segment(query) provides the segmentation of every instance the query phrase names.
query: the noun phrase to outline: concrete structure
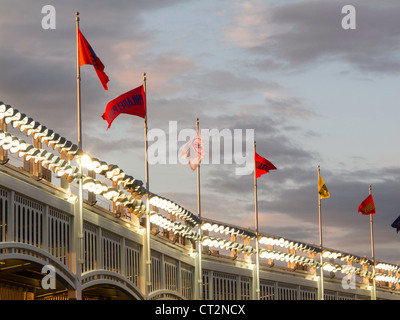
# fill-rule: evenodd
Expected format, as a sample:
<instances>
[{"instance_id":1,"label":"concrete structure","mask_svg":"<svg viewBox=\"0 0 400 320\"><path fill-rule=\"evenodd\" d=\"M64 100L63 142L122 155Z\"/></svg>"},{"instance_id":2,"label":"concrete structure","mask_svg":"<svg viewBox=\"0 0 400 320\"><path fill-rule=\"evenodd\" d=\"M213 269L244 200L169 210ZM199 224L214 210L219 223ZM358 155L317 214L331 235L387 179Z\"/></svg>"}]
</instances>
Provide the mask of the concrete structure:
<instances>
[{"instance_id":1,"label":"concrete structure","mask_svg":"<svg viewBox=\"0 0 400 320\"><path fill-rule=\"evenodd\" d=\"M201 289L204 300L248 300L257 297L255 290L255 233L251 230L204 218L200 219L180 205L144 189L141 182L126 174L119 167L91 158L82 177L73 162L84 158L74 144L10 107L0 102L0 299L198 299ZM400 299L400 266L376 261L343 252L262 233L260 237L260 300L313 300L318 298L320 269L324 270L324 299L371 299L373 278L376 277L376 299ZM83 206L83 221L78 221L79 203L75 190L77 183L82 183L85 190ZM196 243L202 240L201 277L196 271L200 269ZM151 257L146 256L148 231L150 235ZM16 136L22 132L32 139L31 144ZM141 200L148 195L151 208L146 208ZM146 219L150 219L151 230L146 229Z\"/></svg>"}]
</instances>

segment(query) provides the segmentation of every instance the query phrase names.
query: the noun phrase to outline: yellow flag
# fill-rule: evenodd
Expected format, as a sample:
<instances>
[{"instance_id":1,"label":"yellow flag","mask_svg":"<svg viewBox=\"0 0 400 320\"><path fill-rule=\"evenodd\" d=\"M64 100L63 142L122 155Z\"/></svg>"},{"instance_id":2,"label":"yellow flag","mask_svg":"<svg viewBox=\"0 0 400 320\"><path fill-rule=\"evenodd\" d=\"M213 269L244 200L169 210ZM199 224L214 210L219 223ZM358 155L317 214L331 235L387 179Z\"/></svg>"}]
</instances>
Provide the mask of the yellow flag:
<instances>
[{"instance_id":1,"label":"yellow flag","mask_svg":"<svg viewBox=\"0 0 400 320\"><path fill-rule=\"evenodd\" d=\"M318 185L318 191L320 195L320 198L329 198L330 196L329 192L325 184L325 183L320 175L319 174Z\"/></svg>"}]
</instances>

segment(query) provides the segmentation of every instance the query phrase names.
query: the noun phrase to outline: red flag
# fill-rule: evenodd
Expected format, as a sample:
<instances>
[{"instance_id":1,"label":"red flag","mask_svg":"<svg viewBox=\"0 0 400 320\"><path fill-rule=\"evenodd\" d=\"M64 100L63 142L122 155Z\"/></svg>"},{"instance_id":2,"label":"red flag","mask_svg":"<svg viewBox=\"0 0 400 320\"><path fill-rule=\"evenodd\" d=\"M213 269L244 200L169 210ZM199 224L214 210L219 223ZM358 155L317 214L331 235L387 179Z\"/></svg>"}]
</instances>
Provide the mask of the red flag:
<instances>
[{"instance_id":1,"label":"red flag","mask_svg":"<svg viewBox=\"0 0 400 320\"><path fill-rule=\"evenodd\" d=\"M88 64L93 65L98 76L105 90L108 90L107 83L109 80L108 76L104 73L104 66L100 59L99 59L90 45L81 32L78 27L78 44L79 62L79 66Z\"/></svg>"},{"instance_id":2,"label":"red flag","mask_svg":"<svg viewBox=\"0 0 400 320\"><path fill-rule=\"evenodd\" d=\"M363 216L364 215L375 214L375 207L373 199L371 194L359 205L358 210L358 212L361 212Z\"/></svg>"},{"instance_id":3,"label":"red flag","mask_svg":"<svg viewBox=\"0 0 400 320\"><path fill-rule=\"evenodd\" d=\"M260 156L255 152L255 160L256 174L256 178L258 178L262 175L269 172L269 170L273 170L277 169L273 164L264 158Z\"/></svg>"},{"instance_id":4,"label":"red flag","mask_svg":"<svg viewBox=\"0 0 400 320\"><path fill-rule=\"evenodd\" d=\"M134 115L145 118L146 108L145 94L143 85L138 87L121 95L108 103L102 118L108 122L108 126L107 131L110 127L112 122L119 114L124 113Z\"/></svg>"}]
</instances>

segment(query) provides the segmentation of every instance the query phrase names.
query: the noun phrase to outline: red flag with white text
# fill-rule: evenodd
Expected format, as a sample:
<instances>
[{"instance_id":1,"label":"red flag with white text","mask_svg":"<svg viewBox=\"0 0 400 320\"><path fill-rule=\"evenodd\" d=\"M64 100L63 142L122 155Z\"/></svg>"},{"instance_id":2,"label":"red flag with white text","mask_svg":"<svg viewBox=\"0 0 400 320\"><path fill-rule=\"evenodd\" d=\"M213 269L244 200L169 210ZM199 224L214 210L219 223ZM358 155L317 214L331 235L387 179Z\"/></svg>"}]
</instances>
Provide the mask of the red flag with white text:
<instances>
[{"instance_id":1,"label":"red flag with white text","mask_svg":"<svg viewBox=\"0 0 400 320\"><path fill-rule=\"evenodd\" d=\"M106 107L104 114L103 113L102 118L108 122L108 129L113 121L119 114L123 113L137 116L145 118L146 110L146 106L144 86L142 85L138 87L123 94L109 102Z\"/></svg>"}]
</instances>

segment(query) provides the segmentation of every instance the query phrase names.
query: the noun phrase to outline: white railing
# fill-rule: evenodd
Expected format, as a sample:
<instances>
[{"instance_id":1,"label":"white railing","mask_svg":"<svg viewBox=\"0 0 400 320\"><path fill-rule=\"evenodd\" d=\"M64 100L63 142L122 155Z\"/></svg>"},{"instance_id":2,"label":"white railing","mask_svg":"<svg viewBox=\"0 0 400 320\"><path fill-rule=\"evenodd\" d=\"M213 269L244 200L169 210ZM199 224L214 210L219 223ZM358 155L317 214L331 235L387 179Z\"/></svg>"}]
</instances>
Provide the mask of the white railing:
<instances>
[{"instance_id":1,"label":"white railing","mask_svg":"<svg viewBox=\"0 0 400 320\"><path fill-rule=\"evenodd\" d=\"M54 209L50 208L48 215L48 230L47 234L48 240L48 251L58 260L70 268L71 266L71 229L71 216Z\"/></svg>"}]
</instances>

